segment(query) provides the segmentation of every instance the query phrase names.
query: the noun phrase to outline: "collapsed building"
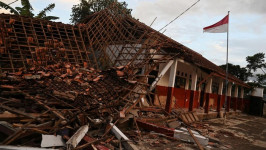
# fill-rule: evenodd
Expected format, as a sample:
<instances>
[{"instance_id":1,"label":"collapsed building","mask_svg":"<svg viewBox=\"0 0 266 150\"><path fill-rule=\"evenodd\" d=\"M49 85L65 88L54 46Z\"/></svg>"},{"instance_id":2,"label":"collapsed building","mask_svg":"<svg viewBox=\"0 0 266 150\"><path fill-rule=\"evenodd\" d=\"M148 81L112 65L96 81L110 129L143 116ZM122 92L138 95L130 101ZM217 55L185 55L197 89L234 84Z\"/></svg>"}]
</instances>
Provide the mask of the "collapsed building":
<instances>
[{"instance_id":1,"label":"collapsed building","mask_svg":"<svg viewBox=\"0 0 266 150\"><path fill-rule=\"evenodd\" d=\"M174 119L168 116L176 112L175 109L179 109L206 114L214 111L216 115L224 109L228 112L245 109L244 90L248 86L236 77L229 75L228 91L225 91L225 71L198 53L131 17L122 12L117 7L112 7L88 16L81 24L71 25L26 17L6 14L0 14L0 52L1 90L1 109L14 113L13 120L7 122L22 128L18 130L10 129L2 144L9 144L19 141L23 143L22 139L29 125L34 122L42 122L33 127L38 134L54 134L64 127L74 124L71 130L83 127L89 122L97 124L97 119L115 124L135 107L145 112L149 111L166 115L156 119ZM155 126L146 119L140 118L134 122L145 130ZM198 120L196 116L183 116L182 121L189 123L191 119ZM168 135L175 134L168 129L160 128L158 132ZM197 136L199 141L204 144L204 137ZM84 140L88 143L95 141L88 138ZM225 106L225 98L226 92L228 102ZM23 122L25 116L30 123ZM107 130L102 136L107 134L111 130ZM80 149L89 145L83 144ZM7 130L1 125L2 129Z\"/></svg>"}]
</instances>

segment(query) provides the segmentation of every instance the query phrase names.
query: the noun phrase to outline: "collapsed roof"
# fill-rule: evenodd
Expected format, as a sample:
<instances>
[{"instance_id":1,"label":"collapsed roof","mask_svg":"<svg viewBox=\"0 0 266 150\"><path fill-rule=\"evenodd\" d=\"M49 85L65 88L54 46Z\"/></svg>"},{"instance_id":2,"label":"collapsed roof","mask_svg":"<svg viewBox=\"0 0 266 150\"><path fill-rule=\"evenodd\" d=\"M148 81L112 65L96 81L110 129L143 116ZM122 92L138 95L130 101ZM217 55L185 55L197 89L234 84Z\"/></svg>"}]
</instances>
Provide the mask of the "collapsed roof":
<instances>
[{"instance_id":1,"label":"collapsed roof","mask_svg":"<svg viewBox=\"0 0 266 150\"><path fill-rule=\"evenodd\" d=\"M120 10L115 6L111 7L89 16L81 23L73 26L65 24L47 21L20 16L1 14L0 29L0 37L1 71L15 72L22 68L26 69L29 65L45 65L60 60L67 61L73 64L83 65L84 62L87 62L89 66L99 69L104 69L116 66L126 65L133 70L142 68L149 63L154 65L148 69L152 69L161 62L165 62L176 57L178 57L207 71L216 73L220 77L225 78L226 74L224 70L219 67L196 52L133 18ZM229 80L243 86L248 86L233 75L229 75Z\"/></svg>"}]
</instances>

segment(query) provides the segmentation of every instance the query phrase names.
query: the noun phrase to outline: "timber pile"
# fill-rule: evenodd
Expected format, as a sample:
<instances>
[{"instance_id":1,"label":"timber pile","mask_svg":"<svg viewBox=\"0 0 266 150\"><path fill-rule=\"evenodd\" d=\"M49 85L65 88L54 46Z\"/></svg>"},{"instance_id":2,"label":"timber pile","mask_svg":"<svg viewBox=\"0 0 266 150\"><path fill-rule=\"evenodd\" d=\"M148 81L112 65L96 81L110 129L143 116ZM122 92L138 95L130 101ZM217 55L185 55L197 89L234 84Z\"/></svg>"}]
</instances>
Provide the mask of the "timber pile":
<instances>
[{"instance_id":1,"label":"timber pile","mask_svg":"<svg viewBox=\"0 0 266 150\"><path fill-rule=\"evenodd\" d=\"M0 79L0 122L1 120L0 128L1 132L0 140L3 145L11 144L20 145L40 146L40 142L42 138L41 134L48 135L61 135L66 141L80 128L89 124L89 128L96 128L104 129L97 133L96 137L103 136L106 131L105 128L107 124L117 119L124 106L128 103L123 97L130 93L127 89L134 87L135 83L127 80L125 71L123 71L124 67L113 68L106 71L100 71L90 68L75 66L65 62L62 62L51 65L38 67L33 67L14 73L2 73Z\"/></svg>"},{"instance_id":2,"label":"timber pile","mask_svg":"<svg viewBox=\"0 0 266 150\"><path fill-rule=\"evenodd\" d=\"M154 135L145 131L152 131L163 135L172 140L177 138L188 141L193 141L188 134L186 129L181 127L187 127L187 123L183 120L181 112L174 111L170 114L165 112L163 108L154 106L144 106L145 101L149 105L144 96L132 90L137 87L138 82L128 80L127 70L127 66L123 66L109 69L105 71L99 71L92 68L88 68L85 62L84 67L82 67L65 62L60 62L46 66L34 66L30 67L26 70L21 69L19 72L11 73L3 72L0 77L0 141L2 145L15 145L37 147L60 147L64 149L112 149L124 147L126 149L138 149L137 144L141 138ZM195 134L203 145L208 140L195 132L191 136ZM184 136L189 136L185 138L176 136L177 133ZM124 134L125 132L131 139ZM154 143L149 144L154 146Z\"/></svg>"}]
</instances>

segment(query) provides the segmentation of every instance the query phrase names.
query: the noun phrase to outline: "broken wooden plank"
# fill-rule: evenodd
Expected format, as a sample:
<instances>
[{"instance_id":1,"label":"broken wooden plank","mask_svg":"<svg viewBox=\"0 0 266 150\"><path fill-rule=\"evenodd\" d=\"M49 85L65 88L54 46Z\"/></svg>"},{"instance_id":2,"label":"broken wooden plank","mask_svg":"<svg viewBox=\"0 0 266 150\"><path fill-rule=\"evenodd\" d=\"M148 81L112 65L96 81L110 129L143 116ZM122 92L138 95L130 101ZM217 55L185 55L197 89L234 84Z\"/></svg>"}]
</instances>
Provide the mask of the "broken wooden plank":
<instances>
[{"instance_id":1,"label":"broken wooden plank","mask_svg":"<svg viewBox=\"0 0 266 150\"><path fill-rule=\"evenodd\" d=\"M152 131L166 135L172 137L176 138L181 140L188 141L192 142L193 140L191 136L189 134L187 129L180 127L182 128L178 129L169 128L161 126L151 123L146 122L141 120L137 120L138 125L143 128L147 130ZM205 137L200 135L198 132L194 131L192 131L195 136L201 145L207 145L209 140Z\"/></svg>"},{"instance_id":2,"label":"broken wooden plank","mask_svg":"<svg viewBox=\"0 0 266 150\"><path fill-rule=\"evenodd\" d=\"M191 130L188 128L187 129L189 133L192 137L195 143L196 143L200 150L203 150L203 148L197 139L193 134Z\"/></svg>"},{"instance_id":3,"label":"broken wooden plank","mask_svg":"<svg viewBox=\"0 0 266 150\"><path fill-rule=\"evenodd\" d=\"M140 139L142 139L141 132L139 129L138 124L137 124L135 116L133 116L134 122L136 126Z\"/></svg>"},{"instance_id":4,"label":"broken wooden plank","mask_svg":"<svg viewBox=\"0 0 266 150\"><path fill-rule=\"evenodd\" d=\"M83 125L85 126L81 126L71 138L66 142L67 146L67 150L72 150L70 149L76 148L79 143L83 138L88 131L89 129L89 125Z\"/></svg>"},{"instance_id":5,"label":"broken wooden plank","mask_svg":"<svg viewBox=\"0 0 266 150\"><path fill-rule=\"evenodd\" d=\"M54 110L45 104L40 101L41 100L36 99L28 94L25 94L32 100L33 100L39 104L46 109L51 112L55 115L61 119L62 119L61 125L62 123L63 125L67 123L66 120L67 120L62 114L55 110Z\"/></svg>"},{"instance_id":6,"label":"broken wooden plank","mask_svg":"<svg viewBox=\"0 0 266 150\"><path fill-rule=\"evenodd\" d=\"M12 114L8 112L3 112L5 113L0 114L0 120L4 121L4 120L6 121L11 120L9 121L13 120L17 120L24 119L27 117L20 115ZM31 113L27 113L30 114L32 116L37 117L41 114ZM42 115L42 117L48 117L48 115Z\"/></svg>"},{"instance_id":7,"label":"broken wooden plank","mask_svg":"<svg viewBox=\"0 0 266 150\"><path fill-rule=\"evenodd\" d=\"M0 121L0 133L4 133L4 134L9 136L10 135L14 133L15 131L16 133L16 129L13 128L12 125L7 122L3 121Z\"/></svg>"},{"instance_id":8,"label":"broken wooden plank","mask_svg":"<svg viewBox=\"0 0 266 150\"><path fill-rule=\"evenodd\" d=\"M174 137L182 140L192 142L194 141L188 130L185 128L181 127L180 129L175 129L174 132ZM209 139L201 135L196 131L192 131L194 130L190 131L193 133L195 138L197 138L197 139L201 145L205 146L208 145Z\"/></svg>"},{"instance_id":9,"label":"broken wooden plank","mask_svg":"<svg viewBox=\"0 0 266 150\"><path fill-rule=\"evenodd\" d=\"M141 120L137 119L136 121L139 127L140 127L147 130L152 131L166 135L172 137L174 136L174 129L172 128L163 127L155 124L151 123Z\"/></svg>"},{"instance_id":10,"label":"broken wooden plank","mask_svg":"<svg viewBox=\"0 0 266 150\"><path fill-rule=\"evenodd\" d=\"M30 124L38 119L44 114L45 114L49 111L45 111L45 112L41 114L37 117L34 118L36 119L33 119L24 125L18 130L12 134L7 137L1 144L7 145L11 143L15 140L21 135L25 133L26 133L26 132L25 128L29 126Z\"/></svg>"},{"instance_id":11,"label":"broken wooden plank","mask_svg":"<svg viewBox=\"0 0 266 150\"><path fill-rule=\"evenodd\" d=\"M192 121L191 123L196 121L192 114L193 113L188 112L188 115Z\"/></svg>"},{"instance_id":12,"label":"broken wooden plank","mask_svg":"<svg viewBox=\"0 0 266 150\"><path fill-rule=\"evenodd\" d=\"M125 149L130 150L138 150L138 147L137 149L136 145L133 144L132 141L130 141L124 133L120 130L112 123L109 124L112 126L111 132L112 131L115 135L122 143L125 148Z\"/></svg>"},{"instance_id":13,"label":"broken wooden plank","mask_svg":"<svg viewBox=\"0 0 266 150\"><path fill-rule=\"evenodd\" d=\"M0 104L0 108L2 108L9 111L9 112L14 113L18 115L20 115L24 116L28 118L35 119L35 117L27 113L25 113L19 110L11 108L2 104Z\"/></svg>"},{"instance_id":14,"label":"broken wooden plank","mask_svg":"<svg viewBox=\"0 0 266 150\"><path fill-rule=\"evenodd\" d=\"M186 124L188 124L189 123L184 114L181 114L179 118Z\"/></svg>"},{"instance_id":15,"label":"broken wooden plank","mask_svg":"<svg viewBox=\"0 0 266 150\"><path fill-rule=\"evenodd\" d=\"M192 113L194 118L195 118L196 121L199 121L199 119L196 113L194 112Z\"/></svg>"},{"instance_id":16,"label":"broken wooden plank","mask_svg":"<svg viewBox=\"0 0 266 150\"><path fill-rule=\"evenodd\" d=\"M192 121L190 117L186 112L185 114L184 114L186 118L188 121L188 123L191 123Z\"/></svg>"}]
</instances>

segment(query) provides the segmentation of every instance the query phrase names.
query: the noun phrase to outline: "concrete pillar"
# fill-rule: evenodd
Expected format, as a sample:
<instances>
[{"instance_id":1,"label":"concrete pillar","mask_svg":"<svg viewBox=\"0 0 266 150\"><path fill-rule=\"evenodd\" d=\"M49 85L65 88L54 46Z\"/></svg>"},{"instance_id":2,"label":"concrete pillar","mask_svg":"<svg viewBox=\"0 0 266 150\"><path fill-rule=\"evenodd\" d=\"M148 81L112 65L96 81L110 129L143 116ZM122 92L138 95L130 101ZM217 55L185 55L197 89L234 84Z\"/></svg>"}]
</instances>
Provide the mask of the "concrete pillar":
<instances>
[{"instance_id":1,"label":"concrete pillar","mask_svg":"<svg viewBox=\"0 0 266 150\"><path fill-rule=\"evenodd\" d=\"M227 91L227 99L226 106L226 110L228 113L230 109L231 99L232 85L232 83L228 82Z\"/></svg>"},{"instance_id":2,"label":"concrete pillar","mask_svg":"<svg viewBox=\"0 0 266 150\"><path fill-rule=\"evenodd\" d=\"M240 96L241 99L245 98L244 97L244 89L245 88L241 87Z\"/></svg>"},{"instance_id":3,"label":"concrete pillar","mask_svg":"<svg viewBox=\"0 0 266 150\"><path fill-rule=\"evenodd\" d=\"M193 71L192 75L191 90L190 96L189 107L189 111L193 111L193 104L196 99L195 100L196 89L198 76L197 78L197 72L195 71Z\"/></svg>"},{"instance_id":4,"label":"concrete pillar","mask_svg":"<svg viewBox=\"0 0 266 150\"><path fill-rule=\"evenodd\" d=\"M232 88L232 83L229 82L228 85L227 92L227 96L230 96L231 98Z\"/></svg>"},{"instance_id":5,"label":"concrete pillar","mask_svg":"<svg viewBox=\"0 0 266 150\"><path fill-rule=\"evenodd\" d=\"M175 59L173 64L171 65L170 69L170 73L168 85L167 97L165 109L169 114L171 111L172 103L172 99L174 88L176 75L177 65L178 62L177 59Z\"/></svg>"},{"instance_id":6,"label":"concrete pillar","mask_svg":"<svg viewBox=\"0 0 266 150\"><path fill-rule=\"evenodd\" d=\"M220 81L219 84L218 95L223 95L223 81Z\"/></svg>"},{"instance_id":7,"label":"concrete pillar","mask_svg":"<svg viewBox=\"0 0 266 150\"><path fill-rule=\"evenodd\" d=\"M244 111L244 89L245 88L241 87L240 94L240 99L241 103L239 104L241 104L240 109L242 111Z\"/></svg>"},{"instance_id":8,"label":"concrete pillar","mask_svg":"<svg viewBox=\"0 0 266 150\"><path fill-rule=\"evenodd\" d=\"M191 86L191 90L196 91L197 83L198 78L197 74L198 73L194 71L192 74L192 79Z\"/></svg>"},{"instance_id":9,"label":"concrete pillar","mask_svg":"<svg viewBox=\"0 0 266 150\"><path fill-rule=\"evenodd\" d=\"M238 101L238 85L235 85L234 97L233 95L234 98L233 99L234 106L233 107L235 112L237 109L237 107L238 103L237 105Z\"/></svg>"},{"instance_id":10,"label":"concrete pillar","mask_svg":"<svg viewBox=\"0 0 266 150\"><path fill-rule=\"evenodd\" d=\"M238 97L238 86L237 85L235 86L234 97Z\"/></svg>"},{"instance_id":11,"label":"concrete pillar","mask_svg":"<svg viewBox=\"0 0 266 150\"><path fill-rule=\"evenodd\" d=\"M155 88L157 84L160 85L160 84L164 86L168 86L166 85L164 85L164 81L168 79L167 76L167 74L165 77L165 75L174 62L174 60L170 60L167 64L163 65L160 65L160 69L159 67L160 71L159 74L155 80L151 85L150 87L150 91L151 91Z\"/></svg>"},{"instance_id":12,"label":"concrete pillar","mask_svg":"<svg viewBox=\"0 0 266 150\"><path fill-rule=\"evenodd\" d=\"M189 78L186 78L185 89L186 90L190 89L189 88Z\"/></svg>"},{"instance_id":13,"label":"concrete pillar","mask_svg":"<svg viewBox=\"0 0 266 150\"><path fill-rule=\"evenodd\" d=\"M212 77L211 77L207 79L207 83L205 91L207 93L212 93Z\"/></svg>"},{"instance_id":14,"label":"concrete pillar","mask_svg":"<svg viewBox=\"0 0 266 150\"><path fill-rule=\"evenodd\" d=\"M208 78L206 87L205 92L206 94L205 111L203 112L208 113L209 109L209 103L210 95L212 92L212 77Z\"/></svg>"},{"instance_id":15,"label":"concrete pillar","mask_svg":"<svg viewBox=\"0 0 266 150\"><path fill-rule=\"evenodd\" d=\"M223 92L223 83L222 79L219 83L218 95L217 104L217 112L220 112L221 108L221 103Z\"/></svg>"}]
</instances>

